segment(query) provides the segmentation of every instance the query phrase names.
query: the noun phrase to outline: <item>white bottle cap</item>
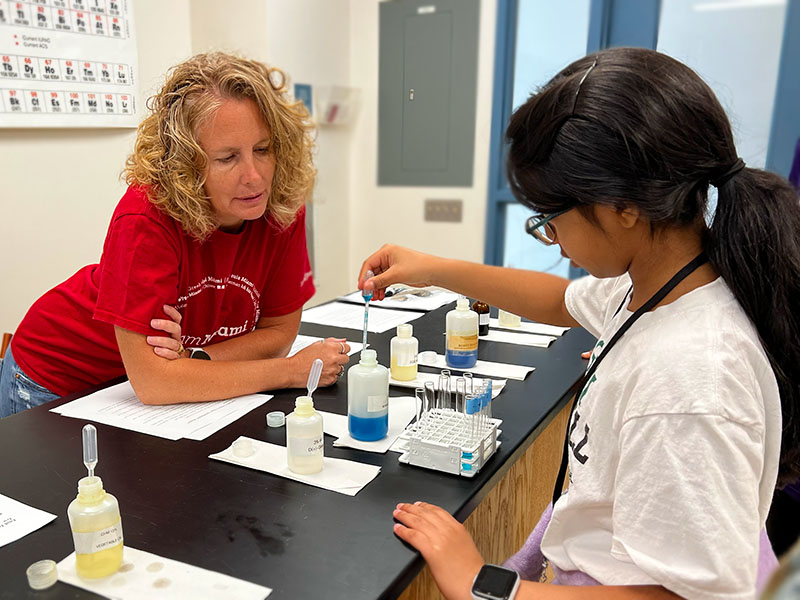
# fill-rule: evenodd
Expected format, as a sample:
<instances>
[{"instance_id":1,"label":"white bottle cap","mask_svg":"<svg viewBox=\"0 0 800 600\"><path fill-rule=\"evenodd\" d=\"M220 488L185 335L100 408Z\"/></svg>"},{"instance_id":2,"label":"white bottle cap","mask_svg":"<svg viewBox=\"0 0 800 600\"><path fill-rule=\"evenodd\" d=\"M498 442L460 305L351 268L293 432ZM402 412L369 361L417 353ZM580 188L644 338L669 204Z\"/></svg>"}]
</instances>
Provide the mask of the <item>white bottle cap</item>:
<instances>
[{"instance_id":1,"label":"white bottle cap","mask_svg":"<svg viewBox=\"0 0 800 600\"><path fill-rule=\"evenodd\" d=\"M463 297L459 297L457 300L456 306L457 310L469 310L469 301L467 298Z\"/></svg>"},{"instance_id":2,"label":"white bottle cap","mask_svg":"<svg viewBox=\"0 0 800 600\"><path fill-rule=\"evenodd\" d=\"M285 413L281 411L273 411L266 414L267 424L270 427L283 427L285 423Z\"/></svg>"},{"instance_id":3,"label":"white bottle cap","mask_svg":"<svg viewBox=\"0 0 800 600\"><path fill-rule=\"evenodd\" d=\"M41 590L49 588L57 581L58 576L56 563L52 560L46 559L34 563L27 568L26 573L30 587L35 590Z\"/></svg>"},{"instance_id":4,"label":"white bottle cap","mask_svg":"<svg viewBox=\"0 0 800 600\"><path fill-rule=\"evenodd\" d=\"M254 451L251 440L247 438L243 438L236 440L233 444L233 454L237 457L242 458L246 458L253 455Z\"/></svg>"},{"instance_id":5,"label":"white bottle cap","mask_svg":"<svg viewBox=\"0 0 800 600\"><path fill-rule=\"evenodd\" d=\"M398 325L396 330L397 332L397 336L403 338L408 338L412 337L413 331L413 325L406 323Z\"/></svg>"}]
</instances>

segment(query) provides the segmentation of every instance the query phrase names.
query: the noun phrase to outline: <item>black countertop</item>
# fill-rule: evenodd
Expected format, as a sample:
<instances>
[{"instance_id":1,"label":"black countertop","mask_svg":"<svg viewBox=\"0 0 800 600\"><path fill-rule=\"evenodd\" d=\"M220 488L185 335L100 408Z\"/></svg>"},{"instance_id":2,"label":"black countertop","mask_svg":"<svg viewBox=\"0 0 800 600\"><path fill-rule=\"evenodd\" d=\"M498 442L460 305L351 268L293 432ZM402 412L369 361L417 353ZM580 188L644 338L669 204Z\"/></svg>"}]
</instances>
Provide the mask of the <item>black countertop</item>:
<instances>
[{"instance_id":1,"label":"black countertop","mask_svg":"<svg viewBox=\"0 0 800 600\"><path fill-rule=\"evenodd\" d=\"M421 557L392 534L392 511L398 502L424 500L441 506L463 521L566 403L586 366L579 353L592 347L595 339L582 329L572 329L546 349L481 341L479 359L537 367L524 381L510 381L493 403L493 416L503 419L501 447L476 476L471 479L399 464L397 453L377 454L332 446L333 438L325 435L325 455L381 466L380 474L353 498L262 472L208 459L208 455L223 450L241 435L285 446L285 429L266 428L264 414L275 409L290 413L299 390L278 391L272 400L202 441L182 440L177 442L98 424L99 463L97 469L107 491L119 499L125 545L273 588L272 599L330 598L369 599L397 597L424 566ZM55 521L19 540L0 548L0 598L97 598L92 594L59 582L47 591L29 590L24 570L35 561L49 557L58 562L74 550L65 509L77 493L77 480L85 475L81 452L81 430L85 422L51 413L48 409L84 394L76 395L0 420L0 493L58 516ZM444 317L449 305L412 322L421 350L444 350ZM346 381L345 377L336 385L315 391L315 406L320 410L346 414ZM307 335L346 337L359 342L360 332L304 323L300 332ZM369 342L378 352L380 363L388 365L391 332L370 335ZM412 391L392 387L390 396L410 395ZM550 489L553 480L540 483Z\"/></svg>"}]
</instances>

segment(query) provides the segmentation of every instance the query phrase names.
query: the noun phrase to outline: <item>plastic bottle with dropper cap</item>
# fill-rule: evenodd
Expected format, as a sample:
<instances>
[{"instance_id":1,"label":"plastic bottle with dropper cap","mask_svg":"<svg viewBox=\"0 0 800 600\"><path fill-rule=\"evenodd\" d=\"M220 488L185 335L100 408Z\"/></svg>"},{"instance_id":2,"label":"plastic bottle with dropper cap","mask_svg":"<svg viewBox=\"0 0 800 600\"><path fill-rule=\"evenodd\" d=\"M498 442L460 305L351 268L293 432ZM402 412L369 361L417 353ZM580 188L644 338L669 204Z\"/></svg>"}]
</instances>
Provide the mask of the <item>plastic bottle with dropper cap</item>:
<instances>
[{"instance_id":1,"label":"plastic bottle with dropper cap","mask_svg":"<svg viewBox=\"0 0 800 600\"><path fill-rule=\"evenodd\" d=\"M475 366L477 359L479 324L478 314L469 308L469 300L461 296L457 301L455 309L448 312L446 316L446 363L449 367L458 368L470 368Z\"/></svg>"},{"instance_id":2,"label":"plastic bottle with dropper cap","mask_svg":"<svg viewBox=\"0 0 800 600\"><path fill-rule=\"evenodd\" d=\"M298 474L310 474L322 471L324 454L323 423L322 416L314 410L313 399L309 396L301 396L296 398L295 409L286 419L287 453L287 461L290 470Z\"/></svg>"},{"instance_id":3,"label":"plastic bottle with dropper cap","mask_svg":"<svg viewBox=\"0 0 800 600\"><path fill-rule=\"evenodd\" d=\"M350 435L357 440L366 441L374 441L384 438L388 431L388 410L389 370L377 363L377 352L373 349L366 349L361 352L359 363L351 367L348 371L348 426Z\"/></svg>"},{"instance_id":4,"label":"plastic bottle with dropper cap","mask_svg":"<svg viewBox=\"0 0 800 600\"><path fill-rule=\"evenodd\" d=\"M76 572L82 578L101 578L116 572L122 564L123 554L123 536L118 502L114 496L104 491L101 478L94 475L94 468L97 463L96 427L87 424L83 430L83 443L84 459L89 475L78 481L78 495L70 504L67 511L74 542L76 557Z\"/></svg>"},{"instance_id":5,"label":"plastic bottle with dropper cap","mask_svg":"<svg viewBox=\"0 0 800 600\"><path fill-rule=\"evenodd\" d=\"M413 381L417 376L418 368L417 364L418 350L418 341L413 335L413 326L407 323L398 325L396 330L397 335L391 339L390 346L391 350L390 367L391 376L394 380L401 381Z\"/></svg>"}]
</instances>

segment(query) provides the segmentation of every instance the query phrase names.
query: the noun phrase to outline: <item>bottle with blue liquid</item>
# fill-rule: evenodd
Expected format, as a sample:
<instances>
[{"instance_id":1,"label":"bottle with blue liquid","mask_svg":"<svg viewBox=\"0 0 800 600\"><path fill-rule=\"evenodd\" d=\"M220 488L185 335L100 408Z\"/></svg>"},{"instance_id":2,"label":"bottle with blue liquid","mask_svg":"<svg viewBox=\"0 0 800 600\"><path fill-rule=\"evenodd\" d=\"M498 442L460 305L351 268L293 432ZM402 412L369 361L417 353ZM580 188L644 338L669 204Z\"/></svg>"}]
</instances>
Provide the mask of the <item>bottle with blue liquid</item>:
<instances>
[{"instance_id":1,"label":"bottle with blue liquid","mask_svg":"<svg viewBox=\"0 0 800 600\"><path fill-rule=\"evenodd\" d=\"M446 314L446 363L449 367L462 369L475 367L477 360L479 324L478 314L470 309L468 298L461 297L457 301L456 308Z\"/></svg>"},{"instance_id":2,"label":"bottle with blue liquid","mask_svg":"<svg viewBox=\"0 0 800 600\"><path fill-rule=\"evenodd\" d=\"M388 431L388 413L389 369L377 363L377 352L372 349L364 349L361 353L360 362L348 369L348 424L350 436L355 439L363 441L375 441L384 438Z\"/></svg>"}]
</instances>

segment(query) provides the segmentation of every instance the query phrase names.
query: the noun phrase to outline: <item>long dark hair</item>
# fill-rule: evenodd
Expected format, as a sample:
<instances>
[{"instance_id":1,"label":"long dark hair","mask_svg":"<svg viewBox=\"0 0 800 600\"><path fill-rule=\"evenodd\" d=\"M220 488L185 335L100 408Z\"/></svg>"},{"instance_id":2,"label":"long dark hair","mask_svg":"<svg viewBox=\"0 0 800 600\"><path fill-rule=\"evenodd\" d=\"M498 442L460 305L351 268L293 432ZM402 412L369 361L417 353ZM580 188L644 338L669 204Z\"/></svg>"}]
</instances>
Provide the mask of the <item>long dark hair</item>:
<instances>
[{"instance_id":1,"label":"long dark hair","mask_svg":"<svg viewBox=\"0 0 800 600\"><path fill-rule=\"evenodd\" d=\"M800 311L800 202L797 191L781 176L759 169L741 167L727 116L710 88L688 66L655 51L637 48L613 48L589 55L569 65L514 113L506 134L509 141L508 178L516 199L533 210L546 214L576 206L588 219L593 220L592 205L636 206L654 229L702 223L707 213L709 183L718 187L718 202L711 226L704 230L704 248L714 269L721 275L756 328L777 379L782 404L783 428L779 486L800 478Z\"/></svg>"}]
</instances>

